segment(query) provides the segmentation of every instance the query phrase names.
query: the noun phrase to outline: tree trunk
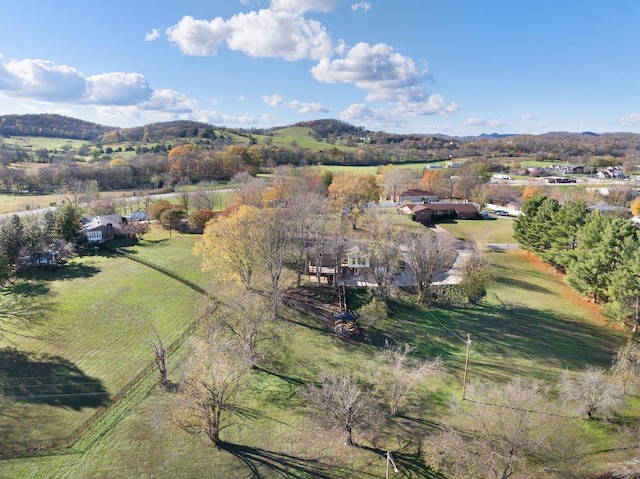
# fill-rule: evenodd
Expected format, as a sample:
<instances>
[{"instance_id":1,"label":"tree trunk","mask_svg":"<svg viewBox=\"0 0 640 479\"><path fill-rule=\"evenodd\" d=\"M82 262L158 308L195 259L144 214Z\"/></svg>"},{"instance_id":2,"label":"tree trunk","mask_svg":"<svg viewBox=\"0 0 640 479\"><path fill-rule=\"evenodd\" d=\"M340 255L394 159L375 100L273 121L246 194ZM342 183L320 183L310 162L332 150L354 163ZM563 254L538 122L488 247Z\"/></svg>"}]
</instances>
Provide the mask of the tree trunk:
<instances>
[{"instance_id":1,"label":"tree trunk","mask_svg":"<svg viewBox=\"0 0 640 479\"><path fill-rule=\"evenodd\" d=\"M351 426L347 425L345 427L345 431L347 435L345 444L348 446L354 446L353 438L352 434L352 430Z\"/></svg>"}]
</instances>

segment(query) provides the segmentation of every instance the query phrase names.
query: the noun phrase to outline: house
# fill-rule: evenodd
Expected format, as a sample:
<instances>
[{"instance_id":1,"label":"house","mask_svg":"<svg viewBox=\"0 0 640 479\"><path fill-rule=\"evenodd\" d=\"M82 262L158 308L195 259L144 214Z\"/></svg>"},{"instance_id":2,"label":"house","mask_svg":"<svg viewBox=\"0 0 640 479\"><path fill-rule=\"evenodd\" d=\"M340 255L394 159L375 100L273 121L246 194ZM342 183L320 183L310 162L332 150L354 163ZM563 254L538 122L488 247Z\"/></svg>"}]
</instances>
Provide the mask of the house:
<instances>
[{"instance_id":1,"label":"house","mask_svg":"<svg viewBox=\"0 0 640 479\"><path fill-rule=\"evenodd\" d=\"M622 179L627 178L625 174L619 166L611 166L603 170L598 172L596 176L600 179Z\"/></svg>"},{"instance_id":2,"label":"house","mask_svg":"<svg viewBox=\"0 0 640 479\"><path fill-rule=\"evenodd\" d=\"M83 218L82 235L86 237L87 241L91 244L99 244L112 239L123 234L123 225L126 221L119 215L101 215L90 218Z\"/></svg>"},{"instance_id":3,"label":"house","mask_svg":"<svg viewBox=\"0 0 640 479\"><path fill-rule=\"evenodd\" d=\"M401 203L429 203L438 201L438 196L428 191L419 189L409 189L399 193L397 201Z\"/></svg>"},{"instance_id":4,"label":"house","mask_svg":"<svg viewBox=\"0 0 640 479\"><path fill-rule=\"evenodd\" d=\"M125 220L130 223L131 222L147 221L148 219L147 213L143 211L139 210L132 213L125 215Z\"/></svg>"},{"instance_id":5,"label":"house","mask_svg":"<svg viewBox=\"0 0 640 479\"><path fill-rule=\"evenodd\" d=\"M476 219L480 217L477 207L472 203L430 203L418 205L409 208L411 213L415 214L415 220L424 225L431 225L437 221L443 219Z\"/></svg>"}]
</instances>

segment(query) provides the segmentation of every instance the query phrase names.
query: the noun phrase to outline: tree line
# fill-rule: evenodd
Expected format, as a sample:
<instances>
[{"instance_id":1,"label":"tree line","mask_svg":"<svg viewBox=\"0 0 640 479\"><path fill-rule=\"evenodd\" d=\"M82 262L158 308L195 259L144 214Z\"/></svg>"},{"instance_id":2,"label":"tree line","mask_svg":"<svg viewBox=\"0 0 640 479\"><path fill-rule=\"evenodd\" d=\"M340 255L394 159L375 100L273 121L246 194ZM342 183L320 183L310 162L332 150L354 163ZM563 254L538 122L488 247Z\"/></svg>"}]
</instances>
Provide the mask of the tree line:
<instances>
[{"instance_id":1,"label":"tree line","mask_svg":"<svg viewBox=\"0 0 640 479\"><path fill-rule=\"evenodd\" d=\"M568 201L562 204L556 200L540 194L524 202L519 218L514 219L514 238L525 248L537 254L540 258L566 273L566 282L577 291L587 296L595 303L604 304L605 310L613 320L630 325L635 333L640 323L640 236L637 226L629 220L616 215L589 210L583 201Z\"/></svg>"}]
</instances>

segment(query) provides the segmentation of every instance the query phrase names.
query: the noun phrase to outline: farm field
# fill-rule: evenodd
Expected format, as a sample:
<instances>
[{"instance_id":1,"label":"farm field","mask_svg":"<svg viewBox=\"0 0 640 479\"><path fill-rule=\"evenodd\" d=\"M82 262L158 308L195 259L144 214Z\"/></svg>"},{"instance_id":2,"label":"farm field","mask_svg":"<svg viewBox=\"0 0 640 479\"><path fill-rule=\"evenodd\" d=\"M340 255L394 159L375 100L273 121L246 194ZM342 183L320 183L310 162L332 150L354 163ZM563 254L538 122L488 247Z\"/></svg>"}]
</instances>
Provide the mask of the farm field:
<instances>
[{"instance_id":1,"label":"farm field","mask_svg":"<svg viewBox=\"0 0 640 479\"><path fill-rule=\"evenodd\" d=\"M493 279L483 304L475 308L425 309L404 296L390 302L391 322L383 333L348 342L334 337L326 317L288 307L276 328L278 339L267 349L269 353L243 390L239 422L222 433L227 443L219 450L208 445L204 439L188 436L167 421L164 412L173 405L172 393L156 388L154 372L68 449L0 458L0 477L186 477L274 477L367 478L384 476L385 450L392 450L404 477L439 477L425 468L417 454L420 439L446 417L446 403L461 394L467 332L473 338L468 379L506 380L513 377L544 380L552 386L565 369L577 370L587 365L609 367L613 350L624 341L623 333L606 325L598 310L574 294L552 270L519 251L494 253ZM143 318L155 317L164 334L179 335L176 325L191 316L198 295L184 284L119 258L89 257L84 267L96 269L82 278L54 278L44 283L37 301L54 305L52 318L32 331L51 339L36 345L36 339L18 339L21 349L63 354L110 390L118 385L144 354L148 334ZM310 418L298 392L302 385L316 380L318 371L324 368L351 372L366 377L385 341L416 346L416 355L423 358L442 357L445 374L420 390L415 401L374 435L356 436L361 448L344 447L342 437L318 428ZM156 232L130 251L208 289L225 287L199 273L199 260L191 254L192 237ZM613 448L614 424L583 421L586 436L598 438L595 454L589 456L594 468L602 468L612 453L596 453ZM82 297L94 291L108 294L101 305L117 302L125 305L108 318L115 326L102 329L107 318L82 321L80 311L86 310ZM62 405L24 405L27 421L45 414L74 415ZM176 381L187 349L182 347L171 358L169 378ZM102 339L113 352L109 356L95 345ZM132 353L125 352L118 342L127 340ZM362 296L350 294L350 304L355 306ZM68 312L54 320L56 312ZM8 419L0 416L0 425Z\"/></svg>"}]
</instances>

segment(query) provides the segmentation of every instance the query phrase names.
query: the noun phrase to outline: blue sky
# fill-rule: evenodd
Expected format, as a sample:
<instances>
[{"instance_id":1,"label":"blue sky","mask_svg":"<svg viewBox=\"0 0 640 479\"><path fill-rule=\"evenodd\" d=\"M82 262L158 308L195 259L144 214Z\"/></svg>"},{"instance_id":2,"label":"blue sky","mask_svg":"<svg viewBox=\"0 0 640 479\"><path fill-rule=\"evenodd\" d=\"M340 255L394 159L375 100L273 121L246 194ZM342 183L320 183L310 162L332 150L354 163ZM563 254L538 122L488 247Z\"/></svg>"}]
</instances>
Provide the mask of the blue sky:
<instances>
[{"instance_id":1,"label":"blue sky","mask_svg":"<svg viewBox=\"0 0 640 479\"><path fill-rule=\"evenodd\" d=\"M625 0L596 1L544 0L285 0L20 0L0 0L0 114L53 112L120 127L177 119L191 119L228 127L271 127L320 118L336 118L374 130L404 133L438 133L466 136L492 132L537 134L551 131L640 132L640 2Z\"/></svg>"}]
</instances>

